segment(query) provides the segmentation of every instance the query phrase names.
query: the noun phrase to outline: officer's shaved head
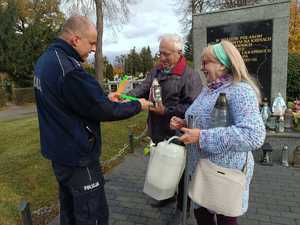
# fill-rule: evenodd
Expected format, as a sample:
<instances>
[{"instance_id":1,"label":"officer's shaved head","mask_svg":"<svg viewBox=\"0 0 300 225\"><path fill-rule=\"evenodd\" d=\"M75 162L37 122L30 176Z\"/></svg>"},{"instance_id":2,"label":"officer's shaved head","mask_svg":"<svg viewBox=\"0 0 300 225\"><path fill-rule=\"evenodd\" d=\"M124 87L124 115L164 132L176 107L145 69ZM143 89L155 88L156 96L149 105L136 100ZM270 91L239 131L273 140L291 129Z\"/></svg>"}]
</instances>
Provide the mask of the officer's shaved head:
<instances>
[{"instance_id":1,"label":"officer's shaved head","mask_svg":"<svg viewBox=\"0 0 300 225\"><path fill-rule=\"evenodd\" d=\"M59 37L65 41L75 49L80 56L82 60L82 61L86 60L90 52L95 52L96 50L97 36L97 31L95 26L88 18L84 16L80 16L76 15L69 18L65 23L59 36Z\"/></svg>"},{"instance_id":2,"label":"officer's shaved head","mask_svg":"<svg viewBox=\"0 0 300 225\"><path fill-rule=\"evenodd\" d=\"M95 26L87 17L83 16L76 15L69 18L65 23L62 28L61 34L60 35L65 37L67 35L73 33L81 36L86 34L86 31L92 28L93 29L95 29Z\"/></svg>"}]
</instances>

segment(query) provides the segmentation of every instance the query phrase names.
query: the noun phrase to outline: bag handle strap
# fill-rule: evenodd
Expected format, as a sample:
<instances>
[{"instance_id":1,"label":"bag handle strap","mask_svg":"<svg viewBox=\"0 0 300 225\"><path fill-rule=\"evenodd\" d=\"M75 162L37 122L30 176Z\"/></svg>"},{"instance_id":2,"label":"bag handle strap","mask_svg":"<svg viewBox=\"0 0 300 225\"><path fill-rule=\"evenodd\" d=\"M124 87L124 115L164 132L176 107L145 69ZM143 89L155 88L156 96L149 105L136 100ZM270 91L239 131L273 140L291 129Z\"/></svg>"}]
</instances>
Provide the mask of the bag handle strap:
<instances>
[{"instance_id":1,"label":"bag handle strap","mask_svg":"<svg viewBox=\"0 0 300 225\"><path fill-rule=\"evenodd\" d=\"M172 140L180 138L177 136L173 136L167 140L168 144L172 141Z\"/></svg>"},{"instance_id":2,"label":"bag handle strap","mask_svg":"<svg viewBox=\"0 0 300 225\"><path fill-rule=\"evenodd\" d=\"M175 136L171 137L170 139L168 139L167 143L170 144L171 143L176 144L181 146L185 146L186 145L182 142L178 140L179 136Z\"/></svg>"},{"instance_id":3,"label":"bag handle strap","mask_svg":"<svg viewBox=\"0 0 300 225\"><path fill-rule=\"evenodd\" d=\"M248 155L249 151L248 151L246 156L246 160L244 165L242 169L242 171L245 175L247 172L247 167L248 159Z\"/></svg>"}]
</instances>

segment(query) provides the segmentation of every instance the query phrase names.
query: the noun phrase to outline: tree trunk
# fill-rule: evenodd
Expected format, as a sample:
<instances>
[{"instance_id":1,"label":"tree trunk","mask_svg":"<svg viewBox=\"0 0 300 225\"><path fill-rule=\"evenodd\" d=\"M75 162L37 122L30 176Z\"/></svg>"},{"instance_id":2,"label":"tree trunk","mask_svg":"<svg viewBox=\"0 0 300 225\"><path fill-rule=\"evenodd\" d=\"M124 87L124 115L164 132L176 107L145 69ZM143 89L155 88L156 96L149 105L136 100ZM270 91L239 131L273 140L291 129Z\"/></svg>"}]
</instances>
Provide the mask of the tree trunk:
<instances>
[{"instance_id":1,"label":"tree trunk","mask_svg":"<svg viewBox=\"0 0 300 225\"><path fill-rule=\"evenodd\" d=\"M103 10L102 5L103 7L102 0L95 0L96 10L97 22L97 34L98 32L97 41L97 45L96 52L95 57L96 55L95 62L96 78L101 85L103 85L103 58L102 47L103 29Z\"/></svg>"}]
</instances>

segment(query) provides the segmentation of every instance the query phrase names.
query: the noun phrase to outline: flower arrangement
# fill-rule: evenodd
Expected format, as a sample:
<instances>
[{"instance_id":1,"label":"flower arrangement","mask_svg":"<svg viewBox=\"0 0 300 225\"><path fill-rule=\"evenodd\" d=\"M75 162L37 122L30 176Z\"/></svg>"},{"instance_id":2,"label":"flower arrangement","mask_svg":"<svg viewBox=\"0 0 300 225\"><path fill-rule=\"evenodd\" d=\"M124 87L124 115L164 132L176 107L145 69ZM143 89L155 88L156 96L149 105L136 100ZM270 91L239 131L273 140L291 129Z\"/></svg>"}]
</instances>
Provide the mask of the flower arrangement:
<instances>
[{"instance_id":1,"label":"flower arrangement","mask_svg":"<svg viewBox=\"0 0 300 225\"><path fill-rule=\"evenodd\" d=\"M300 100L295 100L293 103L293 107L292 107L294 118L295 125L295 129L298 131L300 131Z\"/></svg>"}]
</instances>

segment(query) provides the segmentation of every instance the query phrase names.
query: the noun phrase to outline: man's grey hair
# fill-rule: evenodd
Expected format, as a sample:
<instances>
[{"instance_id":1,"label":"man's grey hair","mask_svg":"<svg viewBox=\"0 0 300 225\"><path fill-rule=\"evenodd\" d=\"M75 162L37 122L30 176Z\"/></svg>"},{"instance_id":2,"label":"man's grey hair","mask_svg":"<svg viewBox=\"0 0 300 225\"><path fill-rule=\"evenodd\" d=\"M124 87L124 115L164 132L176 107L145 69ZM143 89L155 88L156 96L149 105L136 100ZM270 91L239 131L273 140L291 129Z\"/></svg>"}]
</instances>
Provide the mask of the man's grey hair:
<instances>
[{"instance_id":1,"label":"man's grey hair","mask_svg":"<svg viewBox=\"0 0 300 225\"><path fill-rule=\"evenodd\" d=\"M160 43L163 40L172 41L174 43L174 47L176 51L182 51L183 49L183 41L182 37L177 34L164 34L160 36L159 39Z\"/></svg>"}]
</instances>

